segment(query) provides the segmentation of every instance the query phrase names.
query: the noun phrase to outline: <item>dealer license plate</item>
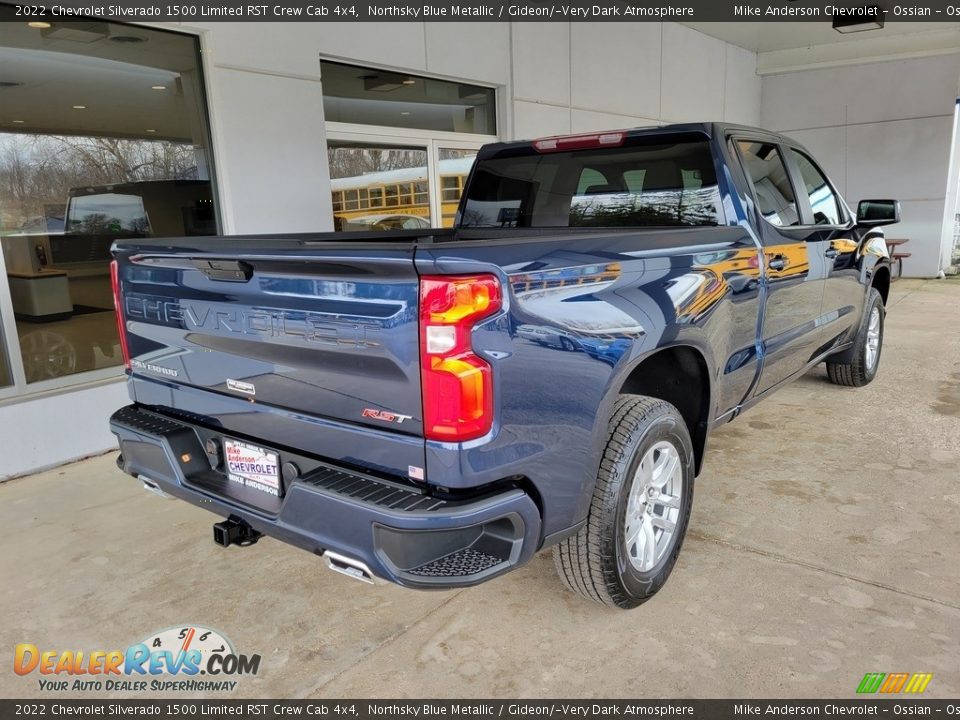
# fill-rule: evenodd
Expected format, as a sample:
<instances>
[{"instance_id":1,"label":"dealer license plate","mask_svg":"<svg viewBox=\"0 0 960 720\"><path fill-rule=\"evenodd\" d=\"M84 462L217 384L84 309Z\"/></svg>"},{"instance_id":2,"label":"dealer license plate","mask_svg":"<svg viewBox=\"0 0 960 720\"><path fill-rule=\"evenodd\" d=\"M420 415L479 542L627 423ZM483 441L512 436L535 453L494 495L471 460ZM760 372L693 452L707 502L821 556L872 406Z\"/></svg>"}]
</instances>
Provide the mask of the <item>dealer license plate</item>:
<instances>
[{"instance_id":1,"label":"dealer license plate","mask_svg":"<svg viewBox=\"0 0 960 720\"><path fill-rule=\"evenodd\" d=\"M281 497L282 491L279 476L278 457L277 453L252 445L234 440L225 439L223 443L226 469L229 480L277 497Z\"/></svg>"}]
</instances>

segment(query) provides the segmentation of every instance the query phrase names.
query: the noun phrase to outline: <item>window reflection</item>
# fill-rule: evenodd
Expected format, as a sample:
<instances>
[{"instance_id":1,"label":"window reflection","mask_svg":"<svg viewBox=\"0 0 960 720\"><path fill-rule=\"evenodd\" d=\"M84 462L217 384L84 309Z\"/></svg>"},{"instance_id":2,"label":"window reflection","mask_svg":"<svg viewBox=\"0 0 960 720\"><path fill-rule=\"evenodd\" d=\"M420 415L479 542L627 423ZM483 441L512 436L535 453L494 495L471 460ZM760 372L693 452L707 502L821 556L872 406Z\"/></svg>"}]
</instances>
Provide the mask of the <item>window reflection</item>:
<instances>
[{"instance_id":1,"label":"window reflection","mask_svg":"<svg viewBox=\"0 0 960 720\"><path fill-rule=\"evenodd\" d=\"M335 229L339 231L381 231L430 227L430 201L427 171L427 152L425 148L374 145L330 142L328 148Z\"/></svg>"},{"instance_id":2,"label":"window reflection","mask_svg":"<svg viewBox=\"0 0 960 720\"><path fill-rule=\"evenodd\" d=\"M437 223L432 220L427 151L421 148L330 142L328 149L335 228L340 231L358 231L412 229L453 226L465 180L478 151L446 148L439 149L438 171L441 199L441 217Z\"/></svg>"},{"instance_id":3,"label":"window reflection","mask_svg":"<svg viewBox=\"0 0 960 720\"><path fill-rule=\"evenodd\" d=\"M779 226L789 226L801 224L795 197L785 166L776 145L768 143L741 141L738 144L754 189L760 213L770 223Z\"/></svg>"},{"instance_id":4,"label":"window reflection","mask_svg":"<svg viewBox=\"0 0 960 720\"><path fill-rule=\"evenodd\" d=\"M8 338L10 353L19 350L28 384L121 364L109 275L110 247L118 238L199 235L216 233L202 83L196 38L139 27L135 30L142 43L111 43L111 31L122 26L104 22L88 28L83 42L77 42L57 23L41 30L20 22L0 22L0 66L21 84L4 90L4 117L0 119L0 241L15 319L16 339ZM9 382L8 361L0 360L0 383ZM0 20L12 20L12 9L0 6Z\"/></svg>"},{"instance_id":5,"label":"window reflection","mask_svg":"<svg viewBox=\"0 0 960 720\"><path fill-rule=\"evenodd\" d=\"M633 147L587 151L520 154L514 151L486 160L474 176L465 208L463 223L465 227L612 227L635 226L710 226L722 222L723 214L713 161L707 143L699 141L644 145Z\"/></svg>"},{"instance_id":6,"label":"window reflection","mask_svg":"<svg viewBox=\"0 0 960 720\"><path fill-rule=\"evenodd\" d=\"M806 191L809 197L813 213L815 224L823 224L836 225L841 224L841 215L837 199L824 175L806 155L795 150L790 150L804 181Z\"/></svg>"},{"instance_id":7,"label":"window reflection","mask_svg":"<svg viewBox=\"0 0 960 720\"><path fill-rule=\"evenodd\" d=\"M389 127L413 128L437 131L494 135L496 130L495 93L493 89L383 70L322 61L321 66L324 100L324 112L326 121Z\"/></svg>"}]
</instances>

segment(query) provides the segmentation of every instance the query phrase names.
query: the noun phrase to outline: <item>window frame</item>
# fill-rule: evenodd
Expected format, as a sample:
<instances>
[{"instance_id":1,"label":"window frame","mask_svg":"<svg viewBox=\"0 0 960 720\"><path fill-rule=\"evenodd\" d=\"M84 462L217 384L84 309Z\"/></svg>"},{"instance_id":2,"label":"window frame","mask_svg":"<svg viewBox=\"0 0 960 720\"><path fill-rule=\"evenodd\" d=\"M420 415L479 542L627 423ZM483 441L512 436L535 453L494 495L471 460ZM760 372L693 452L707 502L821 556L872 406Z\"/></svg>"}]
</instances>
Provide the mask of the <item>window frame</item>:
<instances>
[{"instance_id":1,"label":"window frame","mask_svg":"<svg viewBox=\"0 0 960 720\"><path fill-rule=\"evenodd\" d=\"M852 215L843 198L830 178L820 165L806 149L797 143L785 142L781 145L787 150L788 166L788 172L792 174L794 187L801 187L804 210L802 217L807 221L803 224L804 228L842 229L848 229L853 226ZM840 223L820 224L815 222L813 208L800 167L793 156L793 153L797 153L805 158L823 178L833 194L836 202L840 219Z\"/></svg>"}]
</instances>

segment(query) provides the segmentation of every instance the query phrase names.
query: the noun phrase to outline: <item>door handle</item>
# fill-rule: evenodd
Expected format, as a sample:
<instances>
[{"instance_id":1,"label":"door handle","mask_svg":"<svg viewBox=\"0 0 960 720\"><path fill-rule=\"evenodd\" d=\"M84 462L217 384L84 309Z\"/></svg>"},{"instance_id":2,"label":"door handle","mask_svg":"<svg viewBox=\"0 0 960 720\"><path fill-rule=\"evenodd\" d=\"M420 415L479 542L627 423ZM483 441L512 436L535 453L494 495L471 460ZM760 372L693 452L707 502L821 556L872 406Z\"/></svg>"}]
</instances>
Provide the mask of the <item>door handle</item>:
<instances>
[{"instance_id":1,"label":"door handle","mask_svg":"<svg viewBox=\"0 0 960 720\"><path fill-rule=\"evenodd\" d=\"M786 261L785 256L781 255L777 255L769 259L768 264L768 268L775 271L783 271L786 267Z\"/></svg>"},{"instance_id":2,"label":"door handle","mask_svg":"<svg viewBox=\"0 0 960 720\"><path fill-rule=\"evenodd\" d=\"M247 262L231 260L194 260L194 265L211 280L231 282L247 282L253 277L253 267Z\"/></svg>"},{"instance_id":3,"label":"door handle","mask_svg":"<svg viewBox=\"0 0 960 720\"><path fill-rule=\"evenodd\" d=\"M836 258L839 253L836 248L830 247L825 250L824 253L825 257L831 259Z\"/></svg>"}]
</instances>

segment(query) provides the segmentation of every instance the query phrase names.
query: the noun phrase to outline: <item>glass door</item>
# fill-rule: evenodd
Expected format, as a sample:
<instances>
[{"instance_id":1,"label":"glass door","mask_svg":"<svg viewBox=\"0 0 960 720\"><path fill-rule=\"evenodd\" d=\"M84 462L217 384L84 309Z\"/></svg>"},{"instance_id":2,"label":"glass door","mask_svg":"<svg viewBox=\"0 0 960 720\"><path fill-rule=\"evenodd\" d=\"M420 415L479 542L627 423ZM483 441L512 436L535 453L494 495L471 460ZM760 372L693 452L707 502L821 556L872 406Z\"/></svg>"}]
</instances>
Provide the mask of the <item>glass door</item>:
<instances>
[{"instance_id":1,"label":"glass door","mask_svg":"<svg viewBox=\"0 0 960 720\"><path fill-rule=\"evenodd\" d=\"M434 141L435 167L435 186L439 189L434 216L440 220L435 226L449 228L453 226L465 183L476 157L481 144L469 144L453 147L444 141Z\"/></svg>"},{"instance_id":2,"label":"glass door","mask_svg":"<svg viewBox=\"0 0 960 720\"><path fill-rule=\"evenodd\" d=\"M328 144L328 158L331 181L331 197L335 231L382 231L429 228L432 224L432 209L429 172L429 147L412 144L398 144L366 138L361 140L345 139L329 139Z\"/></svg>"},{"instance_id":3,"label":"glass door","mask_svg":"<svg viewBox=\"0 0 960 720\"><path fill-rule=\"evenodd\" d=\"M487 140L446 137L442 134L405 130L392 135L362 132L357 126L342 129L333 123L329 123L327 140L334 228L338 231L366 231L452 227L463 188L478 151Z\"/></svg>"}]
</instances>

